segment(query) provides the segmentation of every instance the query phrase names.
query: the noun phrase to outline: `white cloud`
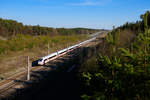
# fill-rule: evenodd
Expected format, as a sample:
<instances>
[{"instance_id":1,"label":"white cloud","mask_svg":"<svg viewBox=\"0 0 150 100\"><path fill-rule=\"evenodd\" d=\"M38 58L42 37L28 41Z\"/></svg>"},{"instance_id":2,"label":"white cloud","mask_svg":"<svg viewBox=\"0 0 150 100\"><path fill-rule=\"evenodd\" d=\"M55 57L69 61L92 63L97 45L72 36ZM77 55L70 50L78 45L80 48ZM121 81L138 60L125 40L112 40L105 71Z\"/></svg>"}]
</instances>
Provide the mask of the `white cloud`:
<instances>
[{"instance_id":1,"label":"white cloud","mask_svg":"<svg viewBox=\"0 0 150 100\"><path fill-rule=\"evenodd\" d=\"M74 6L101 6L106 4L107 3L111 1L112 0L84 0L83 2L71 3L69 3L69 5Z\"/></svg>"},{"instance_id":2,"label":"white cloud","mask_svg":"<svg viewBox=\"0 0 150 100\"><path fill-rule=\"evenodd\" d=\"M149 9L144 9L144 11L150 11L150 7Z\"/></svg>"},{"instance_id":3,"label":"white cloud","mask_svg":"<svg viewBox=\"0 0 150 100\"><path fill-rule=\"evenodd\" d=\"M85 2L77 3L72 3L69 5L78 6L90 6L101 5L101 3L99 2L94 2L89 1Z\"/></svg>"}]
</instances>

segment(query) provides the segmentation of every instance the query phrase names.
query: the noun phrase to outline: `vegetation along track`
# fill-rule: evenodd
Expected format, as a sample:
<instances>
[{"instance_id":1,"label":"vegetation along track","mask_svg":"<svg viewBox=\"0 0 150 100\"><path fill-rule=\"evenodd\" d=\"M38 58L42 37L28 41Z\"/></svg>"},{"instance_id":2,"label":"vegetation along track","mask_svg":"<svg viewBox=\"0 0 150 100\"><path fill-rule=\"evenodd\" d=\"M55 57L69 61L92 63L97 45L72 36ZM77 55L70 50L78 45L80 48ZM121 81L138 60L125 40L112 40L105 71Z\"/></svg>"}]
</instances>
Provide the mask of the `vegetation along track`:
<instances>
[{"instance_id":1,"label":"vegetation along track","mask_svg":"<svg viewBox=\"0 0 150 100\"><path fill-rule=\"evenodd\" d=\"M29 81L26 81L26 77L27 71L23 71L19 73L14 75L15 76L12 76L6 79L1 81L0 84L0 97L4 97L9 93L7 92L16 86L16 85L20 85L18 81L24 80L21 82L25 83ZM35 66L36 67L32 67L31 70L31 74L33 74L33 72L38 71L47 70L47 67ZM52 58L53 59L48 60L51 61L52 61L60 57L61 56L62 56L69 52L72 52L74 49L73 50L69 50L68 52L64 52L64 53ZM87 44L83 45L81 46L84 46L89 45ZM19 88L21 88L20 86Z\"/></svg>"}]
</instances>

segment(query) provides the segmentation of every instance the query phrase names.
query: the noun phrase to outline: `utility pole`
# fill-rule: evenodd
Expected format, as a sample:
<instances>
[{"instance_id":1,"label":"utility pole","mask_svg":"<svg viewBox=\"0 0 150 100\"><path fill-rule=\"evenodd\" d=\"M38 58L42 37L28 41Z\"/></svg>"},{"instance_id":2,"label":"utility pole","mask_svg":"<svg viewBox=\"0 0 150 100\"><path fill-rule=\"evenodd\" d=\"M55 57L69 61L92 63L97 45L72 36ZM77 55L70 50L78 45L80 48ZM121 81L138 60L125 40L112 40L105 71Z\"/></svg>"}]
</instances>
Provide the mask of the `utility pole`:
<instances>
[{"instance_id":1,"label":"utility pole","mask_svg":"<svg viewBox=\"0 0 150 100\"><path fill-rule=\"evenodd\" d=\"M68 50L69 47L67 43L67 53L69 49Z\"/></svg>"},{"instance_id":2,"label":"utility pole","mask_svg":"<svg viewBox=\"0 0 150 100\"><path fill-rule=\"evenodd\" d=\"M57 51L57 56L58 54L58 49Z\"/></svg>"},{"instance_id":3,"label":"utility pole","mask_svg":"<svg viewBox=\"0 0 150 100\"><path fill-rule=\"evenodd\" d=\"M48 55L49 53L49 47L50 49L49 45L49 41L48 44Z\"/></svg>"},{"instance_id":4,"label":"utility pole","mask_svg":"<svg viewBox=\"0 0 150 100\"><path fill-rule=\"evenodd\" d=\"M27 81L31 80L30 79L30 63L29 59L30 59L28 55L28 61L27 74Z\"/></svg>"}]
</instances>

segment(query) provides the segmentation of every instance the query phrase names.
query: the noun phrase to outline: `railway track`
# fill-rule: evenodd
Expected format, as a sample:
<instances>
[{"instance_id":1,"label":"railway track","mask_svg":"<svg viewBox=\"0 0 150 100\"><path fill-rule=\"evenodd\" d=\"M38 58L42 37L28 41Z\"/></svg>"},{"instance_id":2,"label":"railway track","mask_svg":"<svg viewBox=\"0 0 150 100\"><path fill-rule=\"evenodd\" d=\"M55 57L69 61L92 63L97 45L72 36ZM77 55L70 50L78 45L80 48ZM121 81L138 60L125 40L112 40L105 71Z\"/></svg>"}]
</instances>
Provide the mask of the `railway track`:
<instances>
[{"instance_id":1,"label":"railway track","mask_svg":"<svg viewBox=\"0 0 150 100\"><path fill-rule=\"evenodd\" d=\"M8 93L8 90L12 89L12 88L20 83L16 82L17 80L21 80L25 82L27 82L26 79L27 71L23 71L19 72L19 73L12 76L6 79L1 81L0 84L0 97L6 96L5 95L7 91ZM30 69L32 75L32 72L39 71L43 71L47 69L46 67L36 66L35 67L31 67L31 71ZM50 62L60 57L61 57L66 54L70 52L71 52L76 49L77 48L70 50L61 54L50 59L49 60L48 62Z\"/></svg>"},{"instance_id":2,"label":"railway track","mask_svg":"<svg viewBox=\"0 0 150 100\"><path fill-rule=\"evenodd\" d=\"M5 93L6 92L10 89L14 87L14 86L19 84L17 81L21 80L25 82L28 82L26 80L26 76L27 72L25 71L23 71L11 77L6 79L1 82L0 83L0 96L3 96ZM38 67L31 68L31 73L34 71L36 71L39 70L37 71L45 69L44 67L40 67L36 66Z\"/></svg>"},{"instance_id":3,"label":"railway track","mask_svg":"<svg viewBox=\"0 0 150 100\"><path fill-rule=\"evenodd\" d=\"M20 83L16 82L18 80L24 80L22 81L27 82L26 79L27 71L21 71L21 72L10 77L4 80L0 81L0 98L4 96L5 96L5 93L6 95L8 91ZM67 53L71 52L76 49L86 45L88 44L83 44L85 45L82 45L78 47L71 50L68 50L68 51L58 55L48 60L48 62L54 61L56 59L62 56L67 54ZM36 66L35 67L31 67L31 74L36 71L48 70L45 68L47 67Z\"/></svg>"}]
</instances>

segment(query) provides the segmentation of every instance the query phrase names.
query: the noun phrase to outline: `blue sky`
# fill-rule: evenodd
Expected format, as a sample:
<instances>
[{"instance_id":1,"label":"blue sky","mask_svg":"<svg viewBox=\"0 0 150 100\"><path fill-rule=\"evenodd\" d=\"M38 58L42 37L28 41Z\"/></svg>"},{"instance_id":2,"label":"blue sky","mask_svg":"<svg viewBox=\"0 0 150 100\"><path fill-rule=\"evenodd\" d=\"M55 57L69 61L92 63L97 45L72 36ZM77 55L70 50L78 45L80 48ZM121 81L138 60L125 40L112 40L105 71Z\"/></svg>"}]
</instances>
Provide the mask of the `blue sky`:
<instances>
[{"instance_id":1,"label":"blue sky","mask_svg":"<svg viewBox=\"0 0 150 100\"><path fill-rule=\"evenodd\" d=\"M38 24L42 26L55 27L63 27L67 28L78 27L95 28L99 28L112 29L112 25L118 26L123 24L128 21L129 22L135 22L135 21L140 19L140 15L144 13L146 10L150 10L150 0L1 0L0 5L0 17L6 19L13 19L23 23L27 25L36 25Z\"/></svg>"}]
</instances>

